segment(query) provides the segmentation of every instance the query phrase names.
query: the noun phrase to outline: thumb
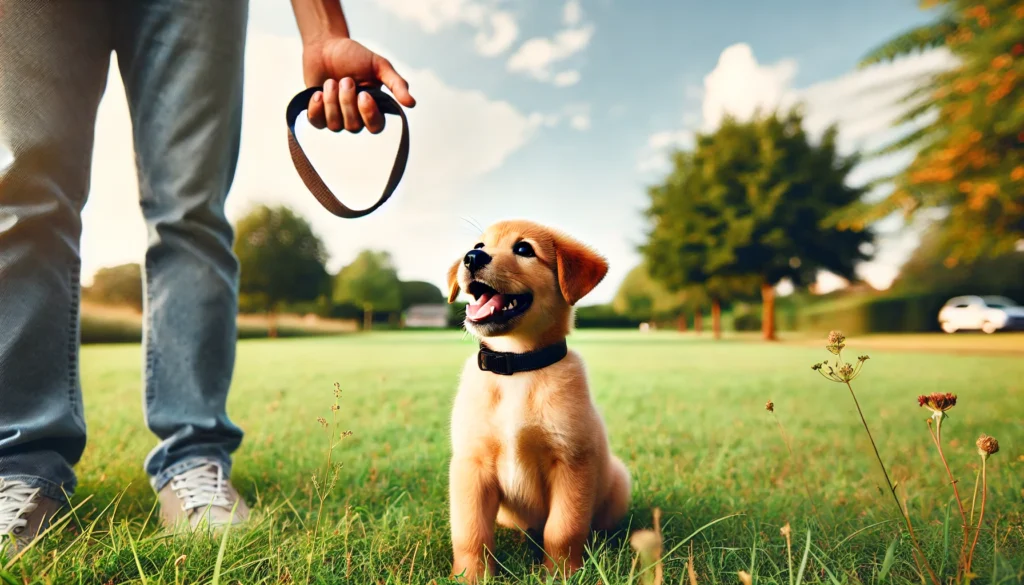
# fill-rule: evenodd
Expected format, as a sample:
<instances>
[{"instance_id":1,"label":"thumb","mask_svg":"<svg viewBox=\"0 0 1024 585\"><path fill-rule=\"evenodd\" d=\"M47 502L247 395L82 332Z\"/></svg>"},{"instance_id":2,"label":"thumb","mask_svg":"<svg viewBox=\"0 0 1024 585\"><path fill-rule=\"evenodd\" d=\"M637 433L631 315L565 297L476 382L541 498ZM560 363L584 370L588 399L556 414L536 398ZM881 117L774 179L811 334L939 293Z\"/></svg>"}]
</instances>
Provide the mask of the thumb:
<instances>
[{"instance_id":1,"label":"thumb","mask_svg":"<svg viewBox=\"0 0 1024 585\"><path fill-rule=\"evenodd\" d=\"M377 77L391 92L395 97L399 103L406 107L415 107L416 101L409 92L409 86L407 81L398 74L390 62L387 59L381 58L376 59L376 73Z\"/></svg>"}]
</instances>

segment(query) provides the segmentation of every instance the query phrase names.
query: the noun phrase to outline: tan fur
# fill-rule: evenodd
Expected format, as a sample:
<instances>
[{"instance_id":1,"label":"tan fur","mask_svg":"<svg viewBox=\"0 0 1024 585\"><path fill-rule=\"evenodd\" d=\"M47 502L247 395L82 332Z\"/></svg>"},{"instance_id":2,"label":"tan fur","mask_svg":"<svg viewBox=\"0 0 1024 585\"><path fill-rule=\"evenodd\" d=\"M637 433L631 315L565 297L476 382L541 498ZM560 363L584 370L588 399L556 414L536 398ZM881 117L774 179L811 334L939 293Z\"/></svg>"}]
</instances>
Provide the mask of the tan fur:
<instances>
[{"instance_id":1,"label":"tan fur","mask_svg":"<svg viewBox=\"0 0 1024 585\"><path fill-rule=\"evenodd\" d=\"M452 458L450 466L451 531L454 557L453 574L474 583L486 572L493 575L495 567L485 551L494 552L494 524L542 533L547 568L570 574L583 565L583 551L591 529L610 530L624 518L630 501L630 475L622 462L611 454L603 422L589 394L584 362L573 350L561 361L544 369L503 376L479 370L475 353L465 364L451 420ZM508 221L491 226L480 239L493 260L476 275L503 293L533 292L533 303L512 332L483 340L494 351L524 352L563 340L571 328L572 306L594 288L607 272L607 262L588 247L558 232L530 222ZM449 271L449 302L453 301L472 279L460 260ZM536 259L514 256L512 246L523 239L534 247ZM469 322L466 329L477 334Z\"/></svg>"}]
</instances>

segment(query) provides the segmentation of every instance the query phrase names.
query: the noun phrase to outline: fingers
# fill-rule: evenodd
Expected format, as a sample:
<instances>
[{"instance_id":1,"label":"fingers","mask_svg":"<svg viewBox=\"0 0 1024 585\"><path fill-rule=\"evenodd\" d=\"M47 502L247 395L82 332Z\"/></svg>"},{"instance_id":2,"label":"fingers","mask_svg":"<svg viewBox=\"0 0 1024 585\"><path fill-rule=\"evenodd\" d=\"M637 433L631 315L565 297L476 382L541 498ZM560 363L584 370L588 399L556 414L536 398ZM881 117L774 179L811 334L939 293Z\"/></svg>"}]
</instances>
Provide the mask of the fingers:
<instances>
[{"instance_id":1,"label":"fingers","mask_svg":"<svg viewBox=\"0 0 1024 585\"><path fill-rule=\"evenodd\" d=\"M340 81L340 94L339 101L343 118L343 123L345 130L353 133L357 133L361 131L363 127L363 121L360 115L356 102L356 88L354 80L346 77Z\"/></svg>"},{"instance_id":2,"label":"fingers","mask_svg":"<svg viewBox=\"0 0 1024 585\"><path fill-rule=\"evenodd\" d=\"M326 115L326 125L331 131L338 132L343 128L342 110L339 101L339 86L337 81L330 79L324 83L324 96L323 96Z\"/></svg>"},{"instance_id":3,"label":"fingers","mask_svg":"<svg viewBox=\"0 0 1024 585\"><path fill-rule=\"evenodd\" d=\"M311 98L310 102L307 109L308 120L313 127L318 129L322 129L326 127L326 120L323 96L323 92L316 92Z\"/></svg>"},{"instance_id":4,"label":"fingers","mask_svg":"<svg viewBox=\"0 0 1024 585\"><path fill-rule=\"evenodd\" d=\"M414 99L409 92L408 86L408 82L397 73L390 62L385 58L377 56L374 62L374 66L376 70L377 77L391 92L395 97L399 103L406 107L414 107L416 103Z\"/></svg>"},{"instance_id":5,"label":"fingers","mask_svg":"<svg viewBox=\"0 0 1024 585\"><path fill-rule=\"evenodd\" d=\"M353 78L343 78L340 82L332 79L327 80L323 86L323 91L314 94L307 109L307 114L311 125L318 129L328 128L336 133L344 130L358 134L365 126L374 135L384 130L386 124L384 116L375 100L367 92L358 92ZM397 82L392 79L393 88L389 86L398 101L404 105L411 107L416 103L409 94L406 82L395 74Z\"/></svg>"},{"instance_id":6,"label":"fingers","mask_svg":"<svg viewBox=\"0 0 1024 585\"><path fill-rule=\"evenodd\" d=\"M373 134L377 134L383 130L385 126L385 120L374 99L367 93L363 92L358 95L358 106L359 114L367 129Z\"/></svg>"}]
</instances>

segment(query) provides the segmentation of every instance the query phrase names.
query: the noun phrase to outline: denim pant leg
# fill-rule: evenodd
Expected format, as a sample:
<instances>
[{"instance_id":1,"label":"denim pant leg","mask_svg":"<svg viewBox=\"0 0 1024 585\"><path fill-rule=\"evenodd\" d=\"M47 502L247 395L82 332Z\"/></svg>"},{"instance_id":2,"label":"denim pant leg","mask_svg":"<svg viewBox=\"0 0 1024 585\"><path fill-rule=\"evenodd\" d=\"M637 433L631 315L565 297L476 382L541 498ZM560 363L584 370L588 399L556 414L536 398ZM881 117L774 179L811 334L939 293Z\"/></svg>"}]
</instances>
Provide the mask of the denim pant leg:
<instances>
[{"instance_id":1,"label":"denim pant leg","mask_svg":"<svg viewBox=\"0 0 1024 585\"><path fill-rule=\"evenodd\" d=\"M111 49L107 2L8 0L0 2L0 476L25 481L53 499L64 500L77 486L72 466L81 458L86 438L78 368L81 212L88 190L96 112L106 84Z\"/></svg>"},{"instance_id":2,"label":"denim pant leg","mask_svg":"<svg viewBox=\"0 0 1024 585\"><path fill-rule=\"evenodd\" d=\"M232 453L239 447L243 433L227 416L226 403L233 373L237 335L238 262L232 250L233 230L225 216L225 200L234 176L239 147L244 53L248 6L246 0L120 0L114 42L131 112L143 212L148 228L148 249L145 256L144 313L145 390L143 403L148 426L161 441L144 462L154 488L159 491L173 476L206 461L219 462L229 473Z\"/></svg>"}]
</instances>

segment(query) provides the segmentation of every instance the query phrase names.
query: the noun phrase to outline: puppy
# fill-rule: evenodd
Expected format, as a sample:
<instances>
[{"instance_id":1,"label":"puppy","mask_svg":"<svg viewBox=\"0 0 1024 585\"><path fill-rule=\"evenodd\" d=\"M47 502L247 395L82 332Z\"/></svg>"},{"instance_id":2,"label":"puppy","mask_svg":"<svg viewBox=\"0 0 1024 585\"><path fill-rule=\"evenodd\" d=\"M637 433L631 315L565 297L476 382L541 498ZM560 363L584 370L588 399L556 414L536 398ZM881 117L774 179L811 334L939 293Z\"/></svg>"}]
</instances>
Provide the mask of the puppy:
<instances>
[{"instance_id":1,"label":"puppy","mask_svg":"<svg viewBox=\"0 0 1024 585\"><path fill-rule=\"evenodd\" d=\"M609 530L625 517L630 501L630 474L622 462L611 454L603 422L590 396L583 360L574 352L566 350L565 340L572 324L573 306L603 279L609 266L601 256L577 241L544 226L524 221L507 221L492 225L472 248L448 272L449 304L464 290L475 299L467 306L466 329L481 341L481 350L465 363L451 421L452 456L449 473L454 574L474 583L486 573L494 575L494 524L542 534L547 569L569 575L583 565L583 551L591 529Z\"/></svg>"}]
</instances>

